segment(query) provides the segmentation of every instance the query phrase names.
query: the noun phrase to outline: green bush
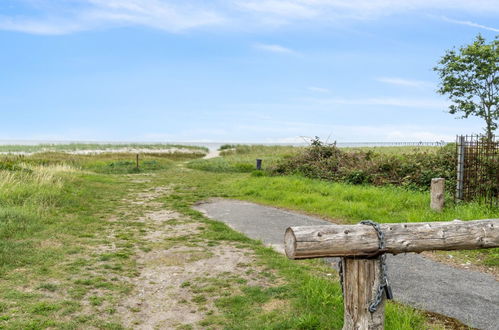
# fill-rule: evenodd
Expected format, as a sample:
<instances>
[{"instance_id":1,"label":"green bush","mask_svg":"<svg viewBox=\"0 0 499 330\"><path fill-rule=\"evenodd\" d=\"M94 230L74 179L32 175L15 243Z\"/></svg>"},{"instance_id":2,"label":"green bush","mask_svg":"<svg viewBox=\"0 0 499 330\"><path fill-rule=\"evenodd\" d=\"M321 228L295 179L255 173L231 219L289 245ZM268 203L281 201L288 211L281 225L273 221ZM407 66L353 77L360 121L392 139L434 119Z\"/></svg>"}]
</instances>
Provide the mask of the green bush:
<instances>
[{"instance_id":1,"label":"green bush","mask_svg":"<svg viewBox=\"0 0 499 330\"><path fill-rule=\"evenodd\" d=\"M455 184L455 145L448 145L439 149L435 152L426 151L395 154L377 152L370 150L345 151L338 148L333 144L325 144L316 139L312 143L310 147L306 148L300 153L282 160L272 167L270 171L273 175L290 174L299 174L307 177L354 184L392 185L403 186L408 188L425 190L429 188L432 178L439 177L445 178L448 186L453 188Z\"/></svg>"}]
</instances>

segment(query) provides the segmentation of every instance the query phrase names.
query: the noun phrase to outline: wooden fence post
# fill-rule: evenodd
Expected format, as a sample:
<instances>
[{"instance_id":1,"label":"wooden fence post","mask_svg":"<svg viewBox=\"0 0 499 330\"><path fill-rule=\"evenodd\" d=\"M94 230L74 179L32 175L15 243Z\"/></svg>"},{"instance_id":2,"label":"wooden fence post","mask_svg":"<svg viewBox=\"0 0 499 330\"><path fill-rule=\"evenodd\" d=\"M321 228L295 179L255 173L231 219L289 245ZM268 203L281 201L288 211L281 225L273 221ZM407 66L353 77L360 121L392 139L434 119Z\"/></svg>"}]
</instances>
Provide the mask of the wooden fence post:
<instances>
[{"instance_id":1,"label":"wooden fence post","mask_svg":"<svg viewBox=\"0 0 499 330\"><path fill-rule=\"evenodd\" d=\"M136 154L136 169L139 169L139 154Z\"/></svg>"},{"instance_id":2,"label":"wooden fence post","mask_svg":"<svg viewBox=\"0 0 499 330\"><path fill-rule=\"evenodd\" d=\"M385 257L384 253L396 254L410 252L419 252L431 250L461 250L499 247L499 219L488 219L484 220L411 223L398 223L376 224L371 221L356 225L338 225L300 226L287 228L284 238L285 252L289 259L302 259L332 257L342 257L342 271L344 306L344 330L380 330L384 328L384 311L383 298L387 294L391 295L387 280L384 276L386 269L380 265Z\"/></svg>"},{"instance_id":3,"label":"wooden fence post","mask_svg":"<svg viewBox=\"0 0 499 330\"><path fill-rule=\"evenodd\" d=\"M380 262L378 258L362 258L346 257L342 259L344 310L344 323L343 330L365 329L374 330L380 330L384 329L384 298L378 306L375 312L371 313L367 308L375 295L380 279Z\"/></svg>"},{"instance_id":4,"label":"wooden fence post","mask_svg":"<svg viewBox=\"0 0 499 330\"><path fill-rule=\"evenodd\" d=\"M262 168L262 159L256 159L256 170L261 170Z\"/></svg>"},{"instance_id":5,"label":"wooden fence post","mask_svg":"<svg viewBox=\"0 0 499 330\"><path fill-rule=\"evenodd\" d=\"M430 205L431 209L435 210L436 211L442 211L444 207L445 199L445 179L443 178L433 178L431 181L431 200Z\"/></svg>"}]
</instances>

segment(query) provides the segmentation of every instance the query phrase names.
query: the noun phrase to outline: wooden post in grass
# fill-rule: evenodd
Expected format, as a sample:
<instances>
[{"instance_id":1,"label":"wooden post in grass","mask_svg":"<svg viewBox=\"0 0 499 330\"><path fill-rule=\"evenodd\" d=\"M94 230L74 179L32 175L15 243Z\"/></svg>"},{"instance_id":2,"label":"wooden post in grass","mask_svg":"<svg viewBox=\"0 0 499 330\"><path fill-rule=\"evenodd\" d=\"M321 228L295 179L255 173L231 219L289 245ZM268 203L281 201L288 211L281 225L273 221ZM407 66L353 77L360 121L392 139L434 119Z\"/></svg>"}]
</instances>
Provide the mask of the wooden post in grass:
<instances>
[{"instance_id":1,"label":"wooden post in grass","mask_svg":"<svg viewBox=\"0 0 499 330\"><path fill-rule=\"evenodd\" d=\"M443 178L433 178L431 181L431 200L430 205L431 209L435 210L436 211L442 211L444 207L445 199L445 179Z\"/></svg>"},{"instance_id":2,"label":"wooden post in grass","mask_svg":"<svg viewBox=\"0 0 499 330\"><path fill-rule=\"evenodd\" d=\"M136 168L138 171L139 167L139 155L137 152L136 157Z\"/></svg>"},{"instance_id":3,"label":"wooden post in grass","mask_svg":"<svg viewBox=\"0 0 499 330\"><path fill-rule=\"evenodd\" d=\"M372 314L367 308L373 298L380 279L379 272L380 274L379 260L376 258L363 258L347 257L342 259L344 310L344 325L343 329L377 329L384 329L384 299L374 312Z\"/></svg>"},{"instance_id":4,"label":"wooden post in grass","mask_svg":"<svg viewBox=\"0 0 499 330\"><path fill-rule=\"evenodd\" d=\"M376 224L379 230L365 224L351 225L334 225L289 227L285 233L285 251L288 258L293 259L321 258L326 257L342 257L342 274L344 305L344 330L384 329L384 298L374 312L369 311L370 304L374 301L376 292L382 279L380 275L381 271L379 256L385 253L396 254L410 252L420 252L430 250L464 250L499 247L499 219L485 220L463 221L457 220L445 222L401 223ZM380 232L384 234L383 243L383 249L380 249Z\"/></svg>"},{"instance_id":5,"label":"wooden post in grass","mask_svg":"<svg viewBox=\"0 0 499 330\"><path fill-rule=\"evenodd\" d=\"M261 170L262 168L262 159L256 159L256 170Z\"/></svg>"}]
</instances>

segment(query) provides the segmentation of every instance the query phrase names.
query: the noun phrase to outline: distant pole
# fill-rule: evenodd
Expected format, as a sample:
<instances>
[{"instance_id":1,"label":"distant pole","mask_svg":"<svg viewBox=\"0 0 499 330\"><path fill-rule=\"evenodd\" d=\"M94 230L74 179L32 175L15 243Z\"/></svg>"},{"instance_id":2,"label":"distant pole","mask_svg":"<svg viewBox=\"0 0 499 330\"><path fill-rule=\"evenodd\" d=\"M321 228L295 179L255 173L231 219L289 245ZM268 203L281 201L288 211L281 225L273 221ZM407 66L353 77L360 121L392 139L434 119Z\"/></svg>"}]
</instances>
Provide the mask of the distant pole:
<instances>
[{"instance_id":1,"label":"distant pole","mask_svg":"<svg viewBox=\"0 0 499 330\"><path fill-rule=\"evenodd\" d=\"M433 178L431 181L431 201L430 205L431 209L435 210L436 211L442 211L444 207L445 199L445 179L443 178Z\"/></svg>"},{"instance_id":2,"label":"distant pole","mask_svg":"<svg viewBox=\"0 0 499 330\"><path fill-rule=\"evenodd\" d=\"M136 157L136 168L139 169L139 155L137 152Z\"/></svg>"},{"instance_id":3,"label":"distant pole","mask_svg":"<svg viewBox=\"0 0 499 330\"><path fill-rule=\"evenodd\" d=\"M262 168L262 159L256 159L256 168L257 170L261 170Z\"/></svg>"}]
</instances>

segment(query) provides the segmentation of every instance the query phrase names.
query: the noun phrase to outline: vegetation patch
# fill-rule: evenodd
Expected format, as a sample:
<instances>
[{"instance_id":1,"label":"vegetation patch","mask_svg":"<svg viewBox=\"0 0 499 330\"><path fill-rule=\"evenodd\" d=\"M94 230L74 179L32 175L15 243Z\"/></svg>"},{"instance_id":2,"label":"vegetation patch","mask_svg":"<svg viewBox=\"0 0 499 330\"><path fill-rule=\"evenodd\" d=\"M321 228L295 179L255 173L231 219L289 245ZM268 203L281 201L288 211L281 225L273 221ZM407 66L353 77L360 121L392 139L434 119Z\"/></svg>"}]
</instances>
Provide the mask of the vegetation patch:
<instances>
[{"instance_id":1,"label":"vegetation patch","mask_svg":"<svg viewBox=\"0 0 499 330\"><path fill-rule=\"evenodd\" d=\"M383 153L370 150L351 150L345 151L332 144L325 144L316 138L309 147L305 148L302 152L281 161L269 168L269 173L280 175L300 174L306 177L338 182L343 182L353 184L394 185L415 189L429 190L431 179L437 177L445 178L449 188L455 187L456 166L455 151L455 145L451 144L433 151L423 151L404 153Z\"/></svg>"},{"instance_id":2,"label":"vegetation patch","mask_svg":"<svg viewBox=\"0 0 499 330\"><path fill-rule=\"evenodd\" d=\"M138 173L113 173L105 170L109 163L133 161L134 154L71 155L63 153L46 153L23 157L7 156L14 168L0 169L0 328L12 329L75 328L131 328L150 323L165 328L317 328L340 328L342 323L342 297L336 272L320 261L292 261L218 222L207 219L190 208L195 202L212 197L240 198L299 210L349 222L367 218L383 221L406 221L465 219L497 216L493 211L476 204L451 206L441 214L429 211L427 194L398 187L379 187L338 183L296 176L256 176L251 173L186 170L182 162L189 159L152 156L142 161L153 160L165 166ZM435 323L419 311L397 304L387 306L387 329L432 328ZM255 147L225 156L235 162L252 164L255 158L264 159L264 166L286 157L292 157L301 150L284 147ZM493 255L483 252L483 260L494 260Z\"/></svg>"}]
</instances>

